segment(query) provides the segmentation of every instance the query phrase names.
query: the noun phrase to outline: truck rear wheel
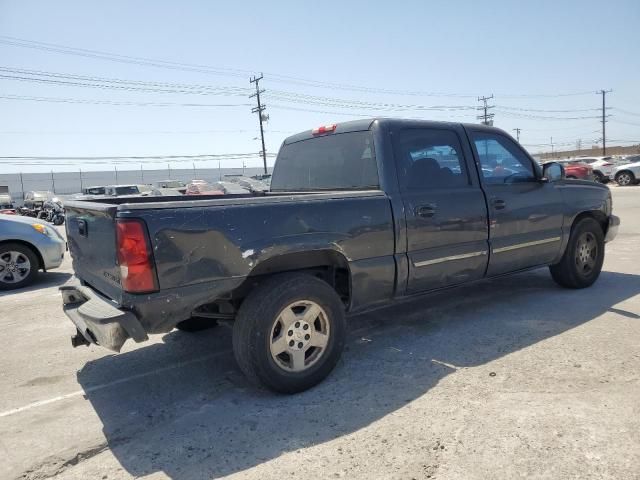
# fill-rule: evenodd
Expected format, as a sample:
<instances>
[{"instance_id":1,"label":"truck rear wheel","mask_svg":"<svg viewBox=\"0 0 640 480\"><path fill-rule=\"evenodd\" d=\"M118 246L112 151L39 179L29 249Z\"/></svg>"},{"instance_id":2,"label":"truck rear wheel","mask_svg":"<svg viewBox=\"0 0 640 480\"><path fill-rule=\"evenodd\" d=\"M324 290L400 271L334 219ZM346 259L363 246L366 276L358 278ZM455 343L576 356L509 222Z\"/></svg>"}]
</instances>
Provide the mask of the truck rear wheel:
<instances>
[{"instance_id":1,"label":"truck rear wheel","mask_svg":"<svg viewBox=\"0 0 640 480\"><path fill-rule=\"evenodd\" d=\"M294 393L303 391L319 383L332 371L340 357L345 342L346 328L344 308L338 295L326 282L307 274L284 274L272 277L257 287L243 302L237 314L233 330L233 348L236 359L241 369L251 382L281 393Z\"/></svg>"},{"instance_id":2,"label":"truck rear wheel","mask_svg":"<svg viewBox=\"0 0 640 480\"><path fill-rule=\"evenodd\" d=\"M573 226L565 253L559 263L550 266L550 271L553 278L559 285L569 288L584 288L592 285L597 279L600 273L604 259L604 235L600 224L592 218L584 218Z\"/></svg>"}]
</instances>

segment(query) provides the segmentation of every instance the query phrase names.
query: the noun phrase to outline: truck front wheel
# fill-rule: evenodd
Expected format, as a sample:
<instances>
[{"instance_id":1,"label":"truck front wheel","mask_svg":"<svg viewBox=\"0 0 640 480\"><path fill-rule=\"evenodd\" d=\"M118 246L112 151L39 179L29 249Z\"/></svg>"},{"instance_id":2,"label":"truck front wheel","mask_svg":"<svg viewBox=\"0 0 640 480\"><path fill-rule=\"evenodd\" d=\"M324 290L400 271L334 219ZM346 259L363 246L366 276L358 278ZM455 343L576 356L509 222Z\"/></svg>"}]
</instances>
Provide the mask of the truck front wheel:
<instances>
[{"instance_id":1,"label":"truck front wheel","mask_svg":"<svg viewBox=\"0 0 640 480\"><path fill-rule=\"evenodd\" d=\"M584 218L573 226L565 252L559 263L550 266L550 271L553 278L559 285L569 288L584 288L592 285L597 279L601 271L604 259L604 235L600 224L592 218Z\"/></svg>"},{"instance_id":2,"label":"truck front wheel","mask_svg":"<svg viewBox=\"0 0 640 480\"><path fill-rule=\"evenodd\" d=\"M319 383L332 371L340 357L345 342L346 328L344 308L339 297L332 287L322 280L307 274L285 274L272 277L261 284L244 300L237 314L233 330L233 348L235 357L241 369L251 382L281 393L295 393L303 391Z\"/></svg>"}]
</instances>

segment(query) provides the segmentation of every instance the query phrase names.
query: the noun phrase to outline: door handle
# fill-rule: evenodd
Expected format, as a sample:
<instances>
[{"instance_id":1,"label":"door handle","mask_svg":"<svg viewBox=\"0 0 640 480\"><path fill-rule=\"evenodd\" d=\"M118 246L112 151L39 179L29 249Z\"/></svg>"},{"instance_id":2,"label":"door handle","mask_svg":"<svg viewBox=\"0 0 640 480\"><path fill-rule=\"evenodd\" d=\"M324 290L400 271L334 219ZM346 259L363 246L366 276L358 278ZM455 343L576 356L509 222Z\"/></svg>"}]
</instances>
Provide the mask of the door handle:
<instances>
[{"instance_id":1,"label":"door handle","mask_svg":"<svg viewBox=\"0 0 640 480\"><path fill-rule=\"evenodd\" d=\"M493 203L494 208L499 210L500 209L504 209L506 206L506 204L504 200L500 199L494 199L492 203Z\"/></svg>"},{"instance_id":2,"label":"door handle","mask_svg":"<svg viewBox=\"0 0 640 480\"><path fill-rule=\"evenodd\" d=\"M415 208L415 212L416 216L427 218L432 217L435 215L436 211L436 205L434 204L426 204L424 205L420 205Z\"/></svg>"},{"instance_id":3,"label":"door handle","mask_svg":"<svg viewBox=\"0 0 640 480\"><path fill-rule=\"evenodd\" d=\"M88 236L87 222L83 219L78 219L77 222L79 235L86 237Z\"/></svg>"}]
</instances>

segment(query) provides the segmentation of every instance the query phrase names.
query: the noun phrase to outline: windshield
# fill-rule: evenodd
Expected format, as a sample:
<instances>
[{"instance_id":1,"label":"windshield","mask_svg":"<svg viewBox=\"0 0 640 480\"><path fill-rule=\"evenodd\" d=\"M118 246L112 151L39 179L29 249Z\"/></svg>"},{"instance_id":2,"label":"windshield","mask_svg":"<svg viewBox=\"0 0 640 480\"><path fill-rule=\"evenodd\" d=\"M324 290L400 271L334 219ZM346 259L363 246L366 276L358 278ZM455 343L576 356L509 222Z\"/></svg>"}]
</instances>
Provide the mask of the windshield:
<instances>
[{"instance_id":1,"label":"windshield","mask_svg":"<svg viewBox=\"0 0 640 480\"><path fill-rule=\"evenodd\" d=\"M275 166L271 184L271 191L295 191L357 189L373 189L379 187L378 173L375 158L371 131L362 131L322 136L284 145L279 152Z\"/></svg>"}]
</instances>

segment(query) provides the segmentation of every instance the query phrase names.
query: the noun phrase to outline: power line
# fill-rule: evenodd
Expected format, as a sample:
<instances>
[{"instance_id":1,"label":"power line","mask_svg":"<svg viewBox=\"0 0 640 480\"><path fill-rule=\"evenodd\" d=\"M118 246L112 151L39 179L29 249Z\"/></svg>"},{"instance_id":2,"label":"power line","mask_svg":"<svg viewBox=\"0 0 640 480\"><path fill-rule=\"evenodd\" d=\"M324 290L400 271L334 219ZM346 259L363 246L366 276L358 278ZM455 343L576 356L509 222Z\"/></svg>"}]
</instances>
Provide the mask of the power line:
<instances>
[{"instance_id":1,"label":"power line","mask_svg":"<svg viewBox=\"0 0 640 480\"><path fill-rule=\"evenodd\" d=\"M80 56L88 58L153 67L241 78L251 74L250 70L235 69L163 60L127 55L116 54L102 51L71 47L55 44L24 39L4 35L0 35L0 44L16 47L34 49L54 53ZM274 73L266 73L273 82L294 84L307 87L356 91L362 93L434 97L476 98L474 94L468 94L387 89L308 79ZM549 94L500 94L499 96L505 98L550 98L589 95L590 91Z\"/></svg>"},{"instance_id":2,"label":"power line","mask_svg":"<svg viewBox=\"0 0 640 480\"><path fill-rule=\"evenodd\" d=\"M196 107L209 108L214 107L218 108L233 107L246 107L252 105L247 103L227 104L188 103L162 102L117 101L113 100L85 99L58 97L40 97L20 95L0 95L0 99L56 103L82 104L101 105L124 106L149 107Z\"/></svg>"},{"instance_id":3,"label":"power line","mask_svg":"<svg viewBox=\"0 0 640 480\"><path fill-rule=\"evenodd\" d=\"M640 116L640 113L628 111L628 110L621 109L617 107L613 107L613 109L617 112L619 112L627 115L636 116Z\"/></svg>"}]
</instances>

